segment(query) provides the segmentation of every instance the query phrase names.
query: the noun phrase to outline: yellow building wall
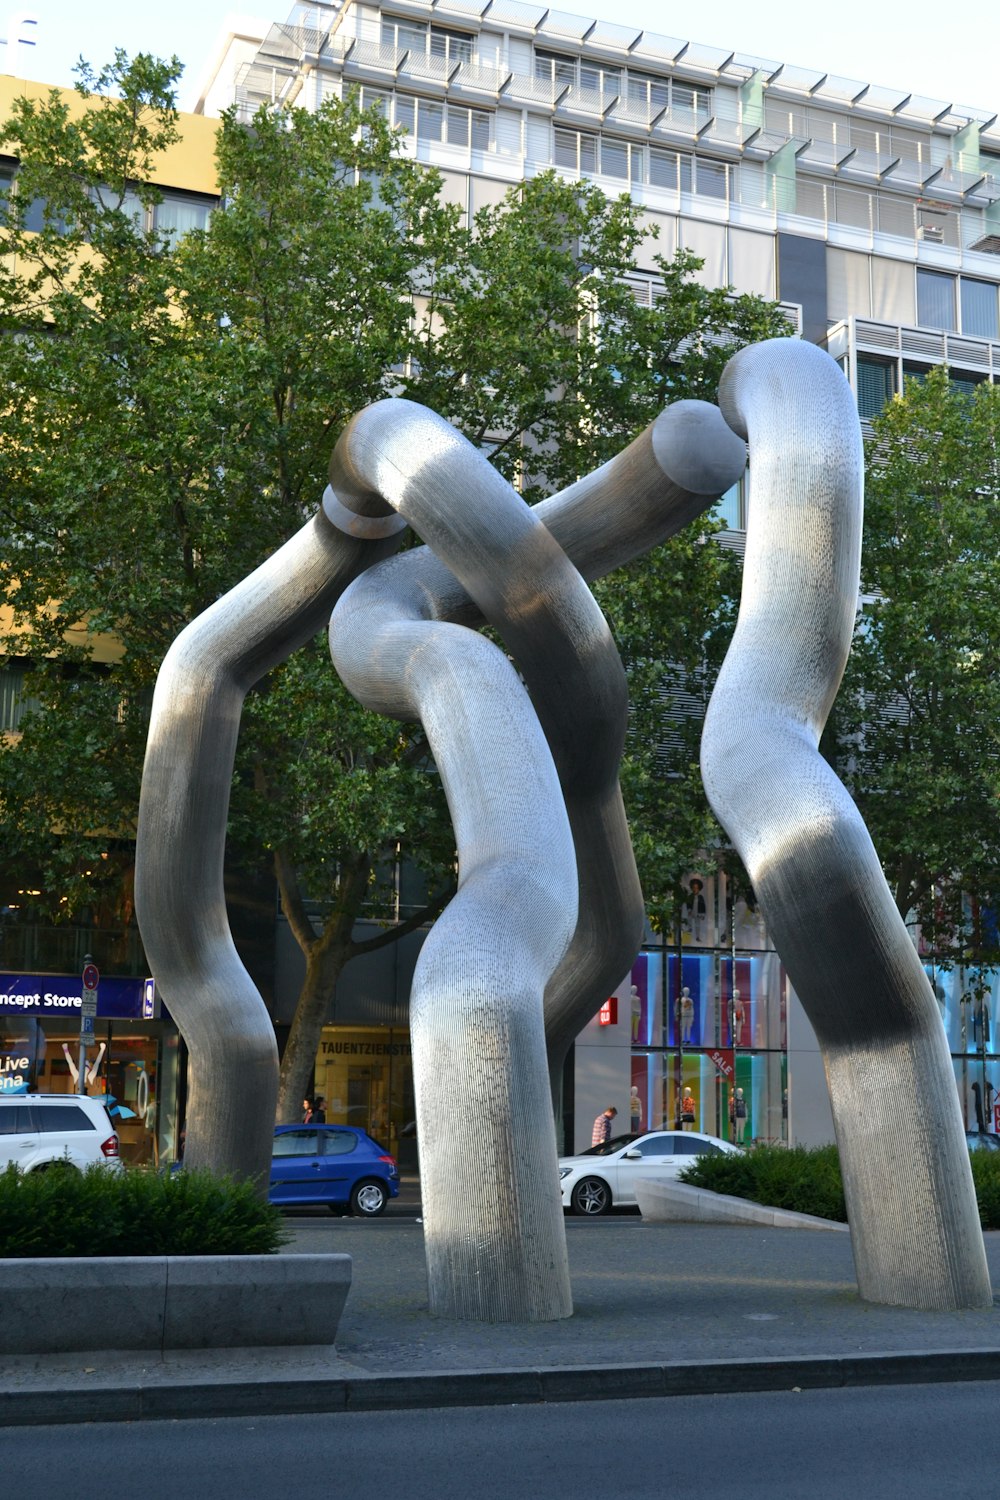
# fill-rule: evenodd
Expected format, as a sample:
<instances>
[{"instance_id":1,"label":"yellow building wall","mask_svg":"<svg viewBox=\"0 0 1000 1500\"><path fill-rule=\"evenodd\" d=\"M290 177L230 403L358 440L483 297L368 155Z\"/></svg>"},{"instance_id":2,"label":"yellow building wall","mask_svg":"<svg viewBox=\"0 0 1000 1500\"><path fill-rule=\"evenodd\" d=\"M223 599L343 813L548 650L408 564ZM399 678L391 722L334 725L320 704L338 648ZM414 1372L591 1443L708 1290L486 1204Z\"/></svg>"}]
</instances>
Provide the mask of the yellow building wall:
<instances>
[{"instance_id":1,"label":"yellow building wall","mask_svg":"<svg viewBox=\"0 0 1000 1500\"><path fill-rule=\"evenodd\" d=\"M211 195L218 195L214 153L219 120L182 112L177 123L183 139L162 153L155 163L149 178L158 186ZM9 118L13 101L20 96L44 101L53 90L50 85L0 74L0 121ZM98 101L95 96L86 101L73 89L57 89L69 108L71 118L76 118Z\"/></svg>"},{"instance_id":2,"label":"yellow building wall","mask_svg":"<svg viewBox=\"0 0 1000 1500\"><path fill-rule=\"evenodd\" d=\"M219 120L182 112L177 123L183 139L162 153L155 161L149 177L157 186L213 196L219 195L214 154ZM45 100L53 90L49 85L0 74L0 122L10 117L14 99L22 96L39 100ZM123 654L121 643L111 635L89 636L82 625L67 632L66 639L68 645L88 645L94 660L104 662L119 660ZM57 89L69 108L71 118L76 118L95 103L95 99L85 100L73 89ZM0 604L0 636L13 633L13 611L7 604ZM30 629L18 626L17 633L25 637L25 654L30 655Z\"/></svg>"}]
</instances>

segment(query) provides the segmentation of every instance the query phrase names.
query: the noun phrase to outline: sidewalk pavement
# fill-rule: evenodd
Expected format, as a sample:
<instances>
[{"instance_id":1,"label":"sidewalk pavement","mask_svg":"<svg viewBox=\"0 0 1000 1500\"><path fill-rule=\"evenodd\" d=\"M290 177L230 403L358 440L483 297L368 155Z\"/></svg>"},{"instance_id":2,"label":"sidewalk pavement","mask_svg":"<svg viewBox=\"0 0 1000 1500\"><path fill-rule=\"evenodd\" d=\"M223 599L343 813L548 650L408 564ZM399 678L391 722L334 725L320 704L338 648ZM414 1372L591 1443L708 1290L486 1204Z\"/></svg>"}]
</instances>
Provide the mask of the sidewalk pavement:
<instances>
[{"instance_id":1,"label":"sidewalk pavement","mask_svg":"<svg viewBox=\"0 0 1000 1500\"><path fill-rule=\"evenodd\" d=\"M290 1216L292 1239L284 1253L347 1252L353 1259L353 1279L335 1348L176 1352L162 1357L103 1353L6 1359L0 1370L0 1425L381 1409L1000 1378L1000 1312L996 1307L975 1311L932 1313L867 1305L858 1296L849 1236L799 1230L645 1222L635 1214L566 1221L575 1312L571 1320L535 1325L483 1325L431 1318L427 1310L422 1223L402 1214L366 1222L324 1214ZM1000 1286L1000 1232L985 1235L993 1283Z\"/></svg>"}]
</instances>

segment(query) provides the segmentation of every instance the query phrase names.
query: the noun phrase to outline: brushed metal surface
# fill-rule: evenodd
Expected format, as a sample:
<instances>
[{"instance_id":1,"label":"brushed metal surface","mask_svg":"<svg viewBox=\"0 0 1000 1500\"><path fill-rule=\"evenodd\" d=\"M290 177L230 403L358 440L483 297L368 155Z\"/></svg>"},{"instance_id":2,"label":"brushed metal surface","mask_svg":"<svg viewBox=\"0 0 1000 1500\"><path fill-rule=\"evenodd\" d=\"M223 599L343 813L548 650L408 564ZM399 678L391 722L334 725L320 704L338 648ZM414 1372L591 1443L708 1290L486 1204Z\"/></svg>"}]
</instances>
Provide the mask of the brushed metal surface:
<instances>
[{"instance_id":1,"label":"brushed metal surface","mask_svg":"<svg viewBox=\"0 0 1000 1500\"><path fill-rule=\"evenodd\" d=\"M701 757L704 782L713 808L741 856L779 952L819 1039L830 1090L861 1295L869 1301L930 1309L988 1306L992 1296L951 1059L933 993L892 898L864 822L817 746L848 657L857 606L862 522L863 458L858 415L852 392L832 358L806 342L780 340L741 350L725 368L719 404L731 427L749 440L752 490L738 625L706 714Z\"/></svg>"},{"instance_id":2,"label":"brushed metal surface","mask_svg":"<svg viewBox=\"0 0 1000 1500\"><path fill-rule=\"evenodd\" d=\"M319 514L252 574L185 628L166 655L156 683L141 788L136 849L135 901L137 915L151 973L189 1048L189 1090L186 1119L185 1163L267 1183L277 1097L278 1063L273 1025L257 989L238 956L229 929L223 885L223 867L230 789L243 701L250 685L322 629L337 597L359 571L389 554L396 540L351 540Z\"/></svg>"}]
</instances>

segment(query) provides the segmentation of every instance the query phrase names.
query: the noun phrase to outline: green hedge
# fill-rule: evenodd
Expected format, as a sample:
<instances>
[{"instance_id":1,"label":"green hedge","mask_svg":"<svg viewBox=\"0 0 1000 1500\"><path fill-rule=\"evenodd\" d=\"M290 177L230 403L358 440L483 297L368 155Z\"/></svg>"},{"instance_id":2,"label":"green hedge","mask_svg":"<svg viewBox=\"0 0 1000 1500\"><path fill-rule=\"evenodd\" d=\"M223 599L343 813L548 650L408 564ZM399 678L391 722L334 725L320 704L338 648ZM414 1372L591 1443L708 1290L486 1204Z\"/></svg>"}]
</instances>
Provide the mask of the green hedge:
<instances>
[{"instance_id":1,"label":"green hedge","mask_svg":"<svg viewBox=\"0 0 1000 1500\"><path fill-rule=\"evenodd\" d=\"M44 1257L275 1254L287 1237L281 1212L259 1198L252 1186L204 1172L181 1172L173 1175L138 1169L111 1171L96 1165L83 1173L59 1167L24 1175L13 1165L0 1173L0 1257Z\"/></svg>"},{"instance_id":2,"label":"green hedge","mask_svg":"<svg viewBox=\"0 0 1000 1500\"><path fill-rule=\"evenodd\" d=\"M734 1196L743 1197L766 1206L792 1210L842 1222L847 1220L838 1153L834 1145L811 1149L759 1145L740 1155L721 1154L701 1157L680 1172L680 1180L691 1185ZM970 1154L982 1228L1000 1230L1000 1152L977 1150Z\"/></svg>"}]
</instances>

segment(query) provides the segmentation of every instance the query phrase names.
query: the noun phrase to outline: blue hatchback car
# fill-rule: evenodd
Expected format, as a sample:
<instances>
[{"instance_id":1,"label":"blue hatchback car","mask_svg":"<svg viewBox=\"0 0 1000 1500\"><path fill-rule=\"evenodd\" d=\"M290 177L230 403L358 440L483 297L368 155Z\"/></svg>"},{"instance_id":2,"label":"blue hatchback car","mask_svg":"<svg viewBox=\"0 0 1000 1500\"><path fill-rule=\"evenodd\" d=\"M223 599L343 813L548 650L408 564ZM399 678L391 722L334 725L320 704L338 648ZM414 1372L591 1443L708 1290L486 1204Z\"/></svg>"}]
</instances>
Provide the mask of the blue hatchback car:
<instances>
[{"instance_id":1,"label":"blue hatchback car","mask_svg":"<svg viewBox=\"0 0 1000 1500\"><path fill-rule=\"evenodd\" d=\"M356 1216L375 1217L381 1214L390 1198L398 1196L399 1176L395 1159L362 1129L343 1125L279 1125L275 1130L268 1200L278 1207L325 1204L334 1212L346 1206Z\"/></svg>"}]
</instances>

